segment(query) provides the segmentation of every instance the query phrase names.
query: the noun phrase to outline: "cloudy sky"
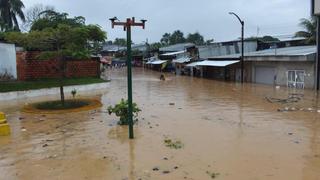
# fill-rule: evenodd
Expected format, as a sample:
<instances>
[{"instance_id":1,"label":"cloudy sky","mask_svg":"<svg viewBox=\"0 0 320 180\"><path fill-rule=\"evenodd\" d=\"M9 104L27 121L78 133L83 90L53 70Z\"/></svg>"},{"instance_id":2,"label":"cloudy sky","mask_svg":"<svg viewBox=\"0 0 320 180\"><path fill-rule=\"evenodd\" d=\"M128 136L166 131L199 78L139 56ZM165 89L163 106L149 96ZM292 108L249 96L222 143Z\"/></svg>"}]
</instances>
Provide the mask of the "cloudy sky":
<instances>
[{"instance_id":1,"label":"cloudy sky","mask_svg":"<svg viewBox=\"0 0 320 180\"><path fill-rule=\"evenodd\" d=\"M125 37L125 32L119 27L115 29L111 29L110 22L107 20L111 17L116 16L121 20L134 16L137 20L144 18L148 20L145 31L139 28L134 28L132 37L135 43L140 43L144 41L148 38L149 42L158 42L165 32L172 32L179 29L186 34L190 33L199 32L207 39L215 39L215 41L233 40L240 37L240 24L237 19L227 13L231 11L235 12L246 22L245 32L245 36L268 35L285 35L292 34L301 28L298 26L299 20L310 16L310 0L195 0L191 1L187 0L45 0L22 0L27 9L35 4L53 5L59 11L67 12L72 16L84 16L89 24L98 24L107 31L109 40L113 40L117 37Z\"/></svg>"}]
</instances>

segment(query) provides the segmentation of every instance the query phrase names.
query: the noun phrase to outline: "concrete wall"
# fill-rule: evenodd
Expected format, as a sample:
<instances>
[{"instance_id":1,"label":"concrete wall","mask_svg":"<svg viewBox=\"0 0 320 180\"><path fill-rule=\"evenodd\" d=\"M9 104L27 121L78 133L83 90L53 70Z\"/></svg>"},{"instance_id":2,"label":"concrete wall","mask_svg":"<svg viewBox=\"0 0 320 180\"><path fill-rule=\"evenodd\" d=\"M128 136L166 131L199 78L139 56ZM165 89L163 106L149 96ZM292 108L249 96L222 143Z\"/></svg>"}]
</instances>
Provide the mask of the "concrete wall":
<instances>
[{"instance_id":1,"label":"concrete wall","mask_svg":"<svg viewBox=\"0 0 320 180\"><path fill-rule=\"evenodd\" d=\"M305 88L314 88L314 71L315 73L314 66L314 62L310 61L301 62L283 61L275 61L263 62L257 61L255 62L251 62L251 72L250 74L252 78L251 81L255 83L255 71L256 67L272 67L275 69L275 73L276 77L275 85L286 86L287 86L287 71L290 70L304 70L305 72Z\"/></svg>"},{"instance_id":2,"label":"concrete wall","mask_svg":"<svg viewBox=\"0 0 320 180\"><path fill-rule=\"evenodd\" d=\"M10 44L0 43L0 80L7 80L8 77L15 79L17 78L16 59L16 55L15 46L14 44Z\"/></svg>"}]
</instances>

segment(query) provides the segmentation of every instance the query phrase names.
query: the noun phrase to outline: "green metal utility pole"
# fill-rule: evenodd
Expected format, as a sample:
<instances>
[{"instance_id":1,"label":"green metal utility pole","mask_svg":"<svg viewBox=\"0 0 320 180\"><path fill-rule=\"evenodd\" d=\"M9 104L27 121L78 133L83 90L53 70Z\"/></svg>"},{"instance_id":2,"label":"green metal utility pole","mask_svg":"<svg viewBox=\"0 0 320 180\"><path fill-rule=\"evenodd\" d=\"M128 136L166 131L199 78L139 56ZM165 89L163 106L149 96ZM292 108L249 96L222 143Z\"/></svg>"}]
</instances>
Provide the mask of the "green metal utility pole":
<instances>
[{"instance_id":1,"label":"green metal utility pole","mask_svg":"<svg viewBox=\"0 0 320 180\"><path fill-rule=\"evenodd\" d=\"M241 82L243 85L244 81L244 21L242 20L241 19L237 14L233 12L229 12L230 15L234 15L239 21L241 24Z\"/></svg>"},{"instance_id":2,"label":"green metal utility pole","mask_svg":"<svg viewBox=\"0 0 320 180\"><path fill-rule=\"evenodd\" d=\"M133 104L132 91L132 58L131 43L132 45L131 38L131 26L141 26L144 30L146 20L141 20L141 22L139 23L135 22L135 18L133 16L132 19L129 18L128 17L126 22L116 22L116 20L118 20L115 16L114 18L110 18L110 19L112 23L112 28L117 25L118 26L122 26L124 27L124 31L127 31L127 69L128 97L128 108L129 120L128 118L129 126L129 138L132 139L134 138L133 125L133 107L132 102Z\"/></svg>"}]
</instances>

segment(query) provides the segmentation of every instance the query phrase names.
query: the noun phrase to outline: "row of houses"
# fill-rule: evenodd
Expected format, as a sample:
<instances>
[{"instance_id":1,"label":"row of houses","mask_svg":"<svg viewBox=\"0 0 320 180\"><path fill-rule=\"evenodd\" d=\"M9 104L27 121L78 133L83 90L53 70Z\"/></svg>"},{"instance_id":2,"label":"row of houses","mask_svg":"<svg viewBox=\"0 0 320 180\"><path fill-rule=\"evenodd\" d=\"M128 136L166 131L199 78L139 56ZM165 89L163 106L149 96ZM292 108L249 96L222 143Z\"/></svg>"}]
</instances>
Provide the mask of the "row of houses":
<instances>
[{"instance_id":1,"label":"row of houses","mask_svg":"<svg viewBox=\"0 0 320 180\"><path fill-rule=\"evenodd\" d=\"M314 88L315 82L315 78L316 46L310 46L305 44L305 39L292 36L274 36L275 41L262 41L257 38L244 40L244 82L266 84L276 86L287 86L291 88ZM161 48L156 52L147 52L148 48L145 44L133 45L132 49L142 53L133 56L133 64L140 67L148 68L159 71L173 72L178 75L186 75L214 79L229 81L240 81L241 77L241 68L240 64L241 54L241 40L235 40L233 41L218 42L207 45L200 46L190 43L185 43L177 44ZM118 53L125 53L126 48L113 45L104 48L104 55L114 56Z\"/></svg>"},{"instance_id":2,"label":"row of houses","mask_svg":"<svg viewBox=\"0 0 320 180\"><path fill-rule=\"evenodd\" d=\"M303 38L287 37L281 37L279 41L263 43L256 40L247 40L244 44L245 55L244 60L244 82L266 84L276 86L286 86L292 88L314 88L315 82L315 70L316 46L307 46ZM189 43L175 45L159 49L160 54L156 57L150 58L146 63L146 67L161 71L172 71L179 75L186 75L214 79L230 81L240 81L241 77L241 68L240 63L241 55L240 53L241 45L240 41L231 41L227 42L220 42L205 46L196 46Z\"/></svg>"},{"instance_id":3,"label":"row of houses","mask_svg":"<svg viewBox=\"0 0 320 180\"><path fill-rule=\"evenodd\" d=\"M285 86L299 88L314 88L315 76L315 64L316 46L297 46L295 47L287 47L275 49L270 49L246 53L244 59L244 81L254 83L267 84L277 86ZM241 77L240 54L235 54L231 55L219 56L214 57L187 65L187 67L194 69L199 69L202 77L235 81L240 81Z\"/></svg>"}]
</instances>

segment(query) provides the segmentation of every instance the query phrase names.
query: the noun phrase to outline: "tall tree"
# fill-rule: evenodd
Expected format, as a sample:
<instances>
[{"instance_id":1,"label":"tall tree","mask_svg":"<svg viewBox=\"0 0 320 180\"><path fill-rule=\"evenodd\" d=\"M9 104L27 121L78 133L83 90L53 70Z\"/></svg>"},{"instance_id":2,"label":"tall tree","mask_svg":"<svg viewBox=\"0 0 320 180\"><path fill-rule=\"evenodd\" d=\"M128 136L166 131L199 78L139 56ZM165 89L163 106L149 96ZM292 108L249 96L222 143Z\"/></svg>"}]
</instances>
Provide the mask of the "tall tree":
<instances>
[{"instance_id":1,"label":"tall tree","mask_svg":"<svg viewBox=\"0 0 320 180\"><path fill-rule=\"evenodd\" d=\"M208 39L208 41L207 39L205 43L208 45L214 42L214 39Z\"/></svg>"},{"instance_id":2,"label":"tall tree","mask_svg":"<svg viewBox=\"0 0 320 180\"><path fill-rule=\"evenodd\" d=\"M11 31L13 30L20 31L18 20L18 16L23 22L25 21L25 17L23 12L22 10L24 7L24 5L22 1L20 0L0 0L0 27L2 31Z\"/></svg>"},{"instance_id":3,"label":"tall tree","mask_svg":"<svg viewBox=\"0 0 320 180\"><path fill-rule=\"evenodd\" d=\"M163 44L159 42L154 42L156 43L152 43L150 46L150 49L148 50L153 51L158 51L163 45Z\"/></svg>"},{"instance_id":4,"label":"tall tree","mask_svg":"<svg viewBox=\"0 0 320 180\"><path fill-rule=\"evenodd\" d=\"M126 39L122 38L116 38L113 43L114 44L120 46L126 46L127 44L127 43Z\"/></svg>"},{"instance_id":5,"label":"tall tree","mask_svg":"<svg viewBox=\"0 0 320 180\"><path fill-rule=\"evenodd\" d=\"M254 37L256 36L245 38L245 40L251 40L260 41L268 43L274 42L278 42L281 41L277 38L270 36L266 35L268 36L258 37Z\"/></svg>"},{"instance_id":6,"label":"tall tree","mask_svg":"<svg viewBox=\"0 0 320 180\"><path fill-rule=\"evenodd\" d=\"M306 19L304 18L300 20L300 26L304 28L305 29L304 31L300 31L296 32L295 36L298 37L302 37L306 38L306 42L309 44L315 44L316 42L316 37L317 25L317 21L315 17L310 18L312 19Z\"/></svg>"},{"instance_id":7,"label":"tall tree","mask_svg":"<svg viewBox=\"0 0 320 180\"><path fill-rule=\"evenodd\" d=\"M27 31L29 31L33 23L37 21L37 20L41 18L41 13L45 11L54 11L55 8L52 6L45 6L42 4L35 4L35 5L27 9L25 13L25 21L22 25L22 30Z\"/></svg>"},{"instance_id":8,"label":"tall tree","mask_svg":"<svg viewBox=\"0 0 320 180\"><path fill-rule=\"evenodd\" d=\"M183 32L179 31L181 30L178 30L174 31L170 37L170 43L171 45L173 44L184 43L186 42L186 38L185 40Z\"/></svg>"},{"instance_id":9,"label":"tall tree","mask_svg":"<svg viewBox=\"0 0 320 180\"><path fill-rule=\"evenodd\" d=\"M191 34L188 35L186 41L192 43L196 44L197 45L202 45L206 42L204 42L204 37L198 32Z\"/></svg>"},{"instance_id":10,"label":"tall tree","mask_svg":"<svg viewBox=\"0 0 320 180\"><path fill-rule=\"evenodd\" d=\"M163 45L169 45L170 44L170 40L171 34L169 33L165 33L162 37L160 41Z\"/></svg>"},{"instance_id":11,"label":"tall tree","mask_svg":"<svg viewBox=\"0 0 320 180\"><path fill-rule=\"evenodd\" d=\"M45 10L39 14L39 19L38 19L32 23L31 30L32 31L41 31L47 28L56 28L60 25L62 24L67 25L73 27L82 27L85 23L85 18L81 16L77 16L72 18L68 17L68 14L66 13L60 13L53 10Z\"/></svg>"}]
</instances>

